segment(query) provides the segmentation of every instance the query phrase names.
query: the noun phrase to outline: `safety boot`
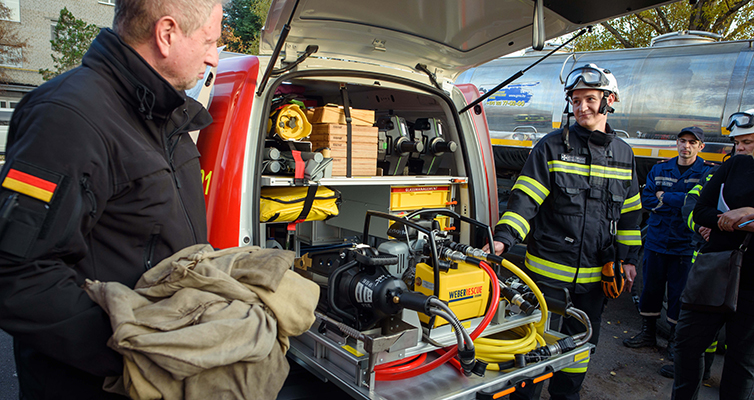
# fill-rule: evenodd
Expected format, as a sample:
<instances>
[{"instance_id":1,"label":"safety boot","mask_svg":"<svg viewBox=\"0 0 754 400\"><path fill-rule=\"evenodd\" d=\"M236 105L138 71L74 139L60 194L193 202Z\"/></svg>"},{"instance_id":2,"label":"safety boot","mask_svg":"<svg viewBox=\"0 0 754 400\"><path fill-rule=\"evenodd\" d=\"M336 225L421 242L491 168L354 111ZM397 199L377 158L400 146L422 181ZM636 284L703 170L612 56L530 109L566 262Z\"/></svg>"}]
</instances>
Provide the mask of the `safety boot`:
<instances>
[{"instance_id":1,"label":"safety boot","mask_svg":"<svg viewBox=\"0 0 754 400\"><path fill-rule=\"evenodd\" d=\"M661 367L659 371L660 375L672 379L674 379L674 364L669 364Z\"/></svg>"},{"instance_id":2,"label":"safety boot","mask_svg":"<svg viewBox=\"0 0 754 400\"><path fill-rule=\"evenodd\" d=\"M625 339L623 342L624 346L632 348L649 347L656 345L656 325L657 317L643 317L642 327L640 332L636 335L629 339Z\"/></svg>"},{"instance_id":3,"label":"safety boot","mask_svg":"<svg viewBox=\"0 0 754 400\"><path fill-rule=\"evenodd\" d=\"M704 358L705 360L705 367L703 375L703 380L709 380L711 377L711 369L714 362L715 357L715 353L713 352L705 352Z\"/></svg>"},{"instance_id":4,"label":"safety boot","mask_svg":"<svg viewBox=\"0 0 754 400\"><path fill-rule=\"evenodd\" d=\"M670 362L674 361L675 339L675 330L676 326L671 324L670 329L667 348L666 347L667 353L667 357Z\"/></svg>"},{"instance_id":5,"label":"safety boot","mask_svg":"<svg viewBox=\"0 0 754 400\"><path fill-rule=\"evenodd\" d=\"M711 368L713 364L715 355L714 353L705 353L704 357L705 361L705 366L702 379L705 381L711 379ZM674 364L669 364L661 367L659 371L660 375L674 380Z\"/></svg>"}]
</instances>

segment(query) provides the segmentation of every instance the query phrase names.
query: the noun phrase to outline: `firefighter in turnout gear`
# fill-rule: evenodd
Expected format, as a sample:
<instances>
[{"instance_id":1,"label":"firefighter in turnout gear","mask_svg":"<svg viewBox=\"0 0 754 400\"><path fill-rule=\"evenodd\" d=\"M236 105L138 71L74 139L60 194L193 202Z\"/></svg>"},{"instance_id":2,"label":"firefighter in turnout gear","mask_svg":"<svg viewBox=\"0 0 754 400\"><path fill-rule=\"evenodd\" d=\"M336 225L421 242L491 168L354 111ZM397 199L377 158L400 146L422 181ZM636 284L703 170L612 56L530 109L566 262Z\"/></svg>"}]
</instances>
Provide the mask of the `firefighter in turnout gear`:
<instances>
[{"instance_id":1,"label":"firefighter in turnout gear","mask_svg":"<svg viewBox=\"0 0 754 400\"><path fill-rule=\"evenodd\" d=\"M638 225L640 217L641 203L633 153L630 146L617 137L607 121L607 114L614 111L612 105L619 100L617 81L610 71L591 64L572 70L566 80L565 89L566 97L577 123L550 133L538 142L529 156L524 167L513 188L508 207L495 228L495 253L500 254L529 237L525 261L527 272L534 280L569 290L575 307L583 310L589 315L594 333L590 342L596 345L599 338L601 316L606 300L601 283L603 265L616 260L623 260L625 273L625 289L630 291L636 272L635 266L642 242ZM552 399L580 399L579 392L589 363L587 359L576 367L564 369L554 375L548 387ZM573 319L563 319L562 332L569 335L582 332L584 328ZM527 392L516 390L511 399L536 398L542 387L529 385Z\"/></svg>"}]
</instances>

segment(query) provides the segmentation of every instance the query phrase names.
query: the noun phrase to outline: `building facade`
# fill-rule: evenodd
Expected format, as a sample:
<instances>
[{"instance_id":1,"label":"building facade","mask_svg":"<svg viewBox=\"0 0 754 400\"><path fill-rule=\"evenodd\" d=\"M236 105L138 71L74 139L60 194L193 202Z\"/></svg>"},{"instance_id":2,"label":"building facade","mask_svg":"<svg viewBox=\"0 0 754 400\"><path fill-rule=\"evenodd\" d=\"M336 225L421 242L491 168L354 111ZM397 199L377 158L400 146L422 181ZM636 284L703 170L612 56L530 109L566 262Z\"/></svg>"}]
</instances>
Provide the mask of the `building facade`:
<instances>
[{"instance_id":1,"label":"building facade","mask_svg":"<svg viewBox=\"0 0 754 400\"><path fill-rule=\"evenodd\" d=\"M28 46L22 50L26 60L20 63L10 63L5 60L0 60L0 65L10 78L7 82L0 83L0 111L12 109L24 94L44 82L38 69L47 69L54 70L54 64L51 56L52 51L50 42L53 38L53 31L60 14L60 10L66 7L76 18L84 21L88 24L94 24L100 27L111 27L113 18L115 0L1 0L11 11L10 19L0 22L14 24L19 38L27 41Z\"/></svg>"}]
</instances>

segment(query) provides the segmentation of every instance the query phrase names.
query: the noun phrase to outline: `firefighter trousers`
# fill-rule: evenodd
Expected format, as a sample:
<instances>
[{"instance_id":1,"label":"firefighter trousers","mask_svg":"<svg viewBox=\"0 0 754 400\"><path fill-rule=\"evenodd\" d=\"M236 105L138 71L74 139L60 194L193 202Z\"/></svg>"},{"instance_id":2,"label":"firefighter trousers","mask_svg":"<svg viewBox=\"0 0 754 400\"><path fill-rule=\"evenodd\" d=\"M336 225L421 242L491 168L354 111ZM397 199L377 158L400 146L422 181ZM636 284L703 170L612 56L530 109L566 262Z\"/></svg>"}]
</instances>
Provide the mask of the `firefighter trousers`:
<instances>
[{"instance_id":1,"label":"firefighter trousers","mask_svg":"<svg viewBox=\"0 0 754 400\"><path fill-rule=\"evenodd\" d=\"M589 357L578 364L555 373L549 382L548 391L552 400L580 400L579 393L586 374ZM571 294L573 305L587 314L590 320L593 332L590 342L596 346L599 339L601 316L607 300L602 291L601 287L597 286L589 292L581 294ZM544 383L542 382L535 385L529 385L525 388L518 390L510 395L510 400L525 400L538 399ZM574 335L585 331L585 326L574 318L563 318L560 332L567 335ZM556 323L558 319L552 318L551 327Z\"/></svg>"}]
</instances>

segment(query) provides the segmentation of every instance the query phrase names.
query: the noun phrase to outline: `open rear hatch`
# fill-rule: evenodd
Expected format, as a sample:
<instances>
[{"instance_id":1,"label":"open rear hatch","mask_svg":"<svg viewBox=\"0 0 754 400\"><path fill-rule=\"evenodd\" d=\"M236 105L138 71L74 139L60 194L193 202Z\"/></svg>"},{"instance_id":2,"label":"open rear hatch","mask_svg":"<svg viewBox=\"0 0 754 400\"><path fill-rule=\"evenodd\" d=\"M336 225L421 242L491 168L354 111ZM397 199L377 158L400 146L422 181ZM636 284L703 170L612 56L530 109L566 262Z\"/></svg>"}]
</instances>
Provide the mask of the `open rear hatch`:
<instances>
[{"instance_id":1,"label":"open rear hatch","mask_svg":"<svg viewBox=\"0 0 754 400\"><path fill-rule=\"evenodd\" d=\"M363 0L274 0L260 39L260 54L271 55L286 24L290 20L290 32L285 40L285 60L290 62L309 45L319 46L316 56L343 59L413 70L417 64L424 64L438 79L453 81L458 74L466 69L512 52L531 46L535 0L436 0L426 1L384 0L379 2ZM544 37L551 39L603 20L672 2L660 0L583 0L563 1L541 0L544 4Z\"/></svg>"}]
</instances>

